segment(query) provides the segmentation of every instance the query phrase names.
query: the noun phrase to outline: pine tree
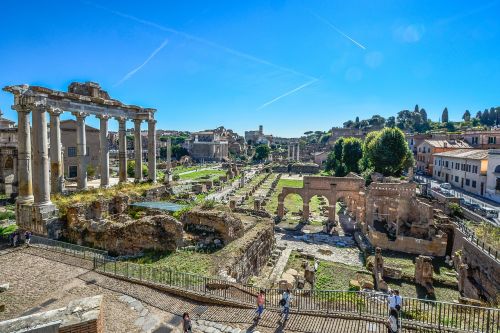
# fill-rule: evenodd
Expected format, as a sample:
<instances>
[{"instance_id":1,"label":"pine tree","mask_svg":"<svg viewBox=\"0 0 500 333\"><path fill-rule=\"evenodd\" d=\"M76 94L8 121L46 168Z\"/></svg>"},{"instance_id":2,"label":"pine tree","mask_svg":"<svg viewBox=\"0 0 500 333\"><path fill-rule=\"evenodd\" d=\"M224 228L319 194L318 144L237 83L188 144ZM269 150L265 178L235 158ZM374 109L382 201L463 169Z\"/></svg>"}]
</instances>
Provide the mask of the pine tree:
<instances>
[{"instance_id":1,"label":"pine tree","mask_svg":"<svg viewBox=\"0 0 500 333\"><path fill-rule=\"evenodd\" d=\"M447 107L445 107L442 113L441 122L443 123L447 123L449 120L448 115L448 111Z\"/></svg>"}]
</instances>

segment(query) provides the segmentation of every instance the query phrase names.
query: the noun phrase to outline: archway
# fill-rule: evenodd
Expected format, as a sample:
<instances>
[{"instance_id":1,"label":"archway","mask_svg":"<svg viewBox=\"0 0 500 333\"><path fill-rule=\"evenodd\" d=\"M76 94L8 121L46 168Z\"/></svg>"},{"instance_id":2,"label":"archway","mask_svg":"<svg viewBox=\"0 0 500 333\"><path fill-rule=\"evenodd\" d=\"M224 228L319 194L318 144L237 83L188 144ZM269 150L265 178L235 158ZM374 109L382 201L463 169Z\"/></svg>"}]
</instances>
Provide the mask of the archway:
<instances>
[{"instance_id":1,"label":"archway","mask_svg":"<svg viewBox=\"0 0 500 333\"><path fill-rule=\"evenodd\" d=\"M310 198L309 202L310 218L309 220L312 225L316 225L321 226L325 225L331 218L329 208L330 204L328 198L323 195L315 195Z\"/></svg>"}]
</instances>

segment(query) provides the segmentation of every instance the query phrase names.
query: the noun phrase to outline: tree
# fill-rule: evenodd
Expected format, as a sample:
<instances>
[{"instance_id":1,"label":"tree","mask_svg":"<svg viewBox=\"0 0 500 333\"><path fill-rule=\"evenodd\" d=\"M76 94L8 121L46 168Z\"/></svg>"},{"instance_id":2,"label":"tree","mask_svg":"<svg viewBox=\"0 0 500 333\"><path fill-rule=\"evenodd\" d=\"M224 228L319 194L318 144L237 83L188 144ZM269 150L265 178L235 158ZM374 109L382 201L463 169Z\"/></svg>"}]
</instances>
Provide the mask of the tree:
<instances>
[{"instance_id":1,"label":"tree","mask_svg":"<svg viewBox=\"0 0 500 333\"><path fill-rule=\"evenodd\" d=\"M353 172L358 173L359 171L359 161L362 157L363 152L362 149L362 142L360 139L349 137L344 140L342 152L342 163L345 167L345 173Z\"/></svg>"},{"instance_id":2,"label":"tree","mask_svg":"<svg viewBox=\"0 0 500 333\"><path fill-rule=\"evenodd\" d=\"M303 133L305 134L304 135L308 136L309 135L313 133L313 131L307 131Z\"/></svg>"},{"instance_id":3,"label":"tree","mask_svg":"<svg viewBox=\"0 0 500 333\"><path fill-rule=\"evenodd\" d=\"M390 116L389 118L388 116L386 123L384 124L388 127L395 127L396 123L395 121L395 117L394 116Z\"/></svg>"},{"instance_id":4,"label":"tree","mask_svg":"<svg viewBox=\"0 0 500 333\"><path fill-rule=\"evenodd\" d=\"M396 128L385 128L378 132L375 137L370 140L364 152L366 154L370 164L376 172L379 172L387 176L399 176L403 170L414 163L413 155L409 148L404 135L400 129Z\"/></svg>"},{"instance_id":5,"label":"tree","mask_svg":"<svg viewBox=\"0 0 500 333\"><path fill-rule=\"evenodd\" d=\"M187 149L182 147L179 145L172 145L172 157L176 158L175 159L179 160L184 156L188 156L189 154Z\"/></svg>"},{"instance_id":6,"label":"tree","mask_svg":"<svg viewBox=\"0 0 500 333\"><path fill-rule=\"evenodd\" d=\"M340 137L340 138L336 140L332 150L327 157L326 166L326 170L334 172L339 169L339 168L342 164L342 157L344 140L346 140L342 137Z\"/></svg>"},{"instance_id":7,"label":"tree","mask_svg":"<svg viewBox=\"0 0 500 333\"><path fill-rule=\"evenodd\" d=\"M463 115L462 118L465 122L469 122L471 118L471 114L470 114L469 110L466 110Z\"/></svg>"},{"instance_id":8,"label":"tree","mask_svg":"<svg viewBox=\"0 0 500 333\"><path fill-rule=\"evenodd\" d=\"M423 121L426 123L428 122L428 117L425 109L423 107L421 110L420 108L420 113Z\"/></svg>"},{"instance_id":9,"label":"tree","mask_svg":"<svg viewBox=\"0 0 500 333\"><path fill-rule=\"evenodd\" d=\"M449 120L448 115L448 111L447 107L445 107L442 113L441 122L443 123L447 123Z\"/></svg>"},{"instance_id":10,"label":"tree","mask_svg":"<svg viewBox=\"0 0 500 333\"><path fill-rule=\"evenodd\" d=\"M344 121L343 126L345 128L350 128L354 126L354 122L351 120L349 120L345 122Z\"/></svg>"},{"instance_id":11,"label":"tree","mask_svg":"<svg viewBox=\"0 0 500 333\"><path fill-rule=\"evenodd\" d=\"M268 158L268 157L270 153L270 149L268 145L263 144L256 147L254 156L254 160L258 161L262 161Z\"/></svg>"},{"instance_id":12,"label":"tree","mask_svg":"<svg viewBox=\"0 0 500 333\"><path fill-rule=\"evenodd\" d=\"M135 177L135 160L128 160L127 163L127 173L129 177ZM148 174L148 167L143 162L142 167L142 171L143 177L146 177Z\"/></svg>"}]
</instances>

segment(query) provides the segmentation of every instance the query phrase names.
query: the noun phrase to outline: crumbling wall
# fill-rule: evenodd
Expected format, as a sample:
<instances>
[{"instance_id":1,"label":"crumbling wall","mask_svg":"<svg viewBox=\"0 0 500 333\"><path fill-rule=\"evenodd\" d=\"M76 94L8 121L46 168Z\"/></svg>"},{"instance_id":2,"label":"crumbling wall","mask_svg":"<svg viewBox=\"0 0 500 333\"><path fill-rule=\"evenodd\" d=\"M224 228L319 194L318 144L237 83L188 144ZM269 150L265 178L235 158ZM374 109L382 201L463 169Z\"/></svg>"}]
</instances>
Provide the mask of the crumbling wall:
<instances>
[{"instance_id":1,"label":"crumbling wall","mask_svg":"<svg viewBox=\"0 0 500 333\"><path fill-rule=\"evenodd\" d=\"M447 239L447 234L442 233L429 240L411 237L401 236L397 236L395 240L393 241L389 239L386 233L378 232L370 227L367 236L372 246L391 250L415 254L419 254L442 257L446 255Z\"/></svg>"},{"instance_id":2,"label":"crumbling wall","mask_svg":"<svg viewBox=\"0 0 500 333\"><path fill-rule=\"evenodd\" d=\"M234 214L222 211L214 210L209 210L193 209L183 215L182 221L184 225L199 225L211 228L220 234L226 244L242 236L244 231L244 225L240 218Z\"/></svg>"}]
</instances>

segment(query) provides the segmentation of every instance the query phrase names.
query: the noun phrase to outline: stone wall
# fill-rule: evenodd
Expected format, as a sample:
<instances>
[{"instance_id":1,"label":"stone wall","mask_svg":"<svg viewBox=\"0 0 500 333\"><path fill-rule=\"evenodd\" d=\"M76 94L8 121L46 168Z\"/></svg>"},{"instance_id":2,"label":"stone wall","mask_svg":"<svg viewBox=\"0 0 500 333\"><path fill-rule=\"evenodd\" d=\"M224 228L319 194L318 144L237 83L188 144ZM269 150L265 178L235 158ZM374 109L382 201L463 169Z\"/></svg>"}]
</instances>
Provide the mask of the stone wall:
<instances>
[{"instance_id":1,"label":"stone wall","mask_svg":"<svg viewBox=\"0 0 500 333\"><path fill-rule=\"evenodd\" d=\"M500 289L500 262L490 255L483 251L474 244L469 241L464 235L460 229L455 228L455 235L453 251L455 267L459 274L459 290L465 297L485 301L496 305L500 304L500 297L498 292Z\"/></svg>"},{"instance_id":2,"label":"stone wall","mask_svg":"<svg viewBox=\"0 0 500 333\"><path fill-rule=\"evenodd\" d=\"M273 172L282 173L287 173L290 171L289 170L293 173L295 173L300 174L298 173L307 174L317 174L320 170L320 166L314 163L296 163L290 165L290 169L289 168L289 165L275 165L272 168Z\"/></svg>"},{"instance_id":3,"label":"stone wall","mask_svg":"<svg viewBox=\"0 0 500 333\"><path fill-rule=\"evenodd\" d=\"M394 241L389 240L386 233L378 232L370 227L369 228L367 236L372 245L384 249L415 254L419 254L442 257L446 255L447 237L444 233L436 236L430 240L427 240L418 238L401 236L397 236Z\"/></svg>"},{"instance_id":4,"label":"stone wall","mask_svg":"<svg viewBox=\"0 0 500 333\"><path fill-rule=\"evenodd\" d=\"M246 231L243 237L233 242L230 246L225 248L221 254L221 265L219 272L221 276L226 276L233 280L240 282L246 282L251 276L259 274L260 270L266 265L274 247L275 242L274 233L274 223L269 219L264 219L251 229Z\"/></svg>"},{"instance_id":5,"label":"stone wall","mask_svg":"<svg viewBox=\"0 0 500 333\"><path fill-rule=\"evenodd\" d=\"M199 225L211 228L220 234L226 244L242 236L244 231L244 227L243 223L239 217L231 213L215 210L208 210L194 209L183 214L182 223L185 225Z\"/></svg>"}]
</instances>

